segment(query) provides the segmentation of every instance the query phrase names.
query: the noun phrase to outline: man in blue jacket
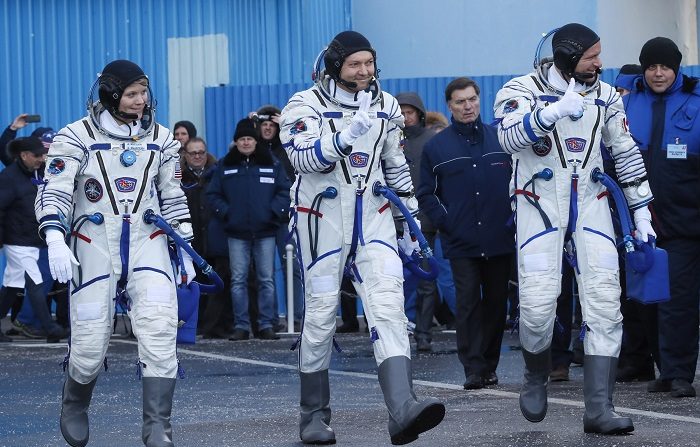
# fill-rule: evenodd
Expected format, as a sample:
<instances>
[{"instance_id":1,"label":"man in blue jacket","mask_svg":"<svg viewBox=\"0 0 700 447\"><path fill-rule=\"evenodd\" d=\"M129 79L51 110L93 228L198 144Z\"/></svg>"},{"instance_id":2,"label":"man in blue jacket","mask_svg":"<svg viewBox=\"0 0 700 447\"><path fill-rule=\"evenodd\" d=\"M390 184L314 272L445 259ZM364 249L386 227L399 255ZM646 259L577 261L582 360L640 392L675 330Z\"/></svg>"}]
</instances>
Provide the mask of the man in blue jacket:
<instances>
[{"instance_id":1,"label":"man in blue jacket","mask_svg":"<svg viewBox=\"0 0 700 447\"><path fill-rule=\"evenodd\" d=\"M422 153L420 183L417 193L420 208L441 232L445 257L450 260L456 289L456 327L458 354L466 375L465 389L477 389L499 382L496 373L505 321L508 283L514 252L514 232L507 224L511 214L509 195L509 185L511 173L511 158L501 148L494 128L484 125L480 118L479 86L469 78L461 77L450 82L445 91L445 98L452 115L452 125L427 142Z\"/></svg>"},{"instance_id":2,"label":"man in blue jacket","mask_svg":"<svg viewBox=\"0 0 700 447\"><path fill-rule=\"evenodd\" d=\"M658 246L668 251L671 295L671 301L658 304L658 336L660 364L660 378L648 385L649 392L671 392L672 397L696 397L696 392L692 385L698 360L700 275L700 121L697 117L700 106L700 89L698 79L683 75L680 68L682 55L674 42L664 37L657 37L644 43L639 58L644 74L637 78L630 94L624 98L631 133L635 136L644 160L652 191L655 198L652 206L653 222L658 238Z\"/></svg>"},{"instance_id":3,"label":"man in blue jacket","mask_svg":"<svg viewBox=\"0 0 700 447\"><path fill-rule=\"evenodd\" d=\"M213 214L223 221L228 241L232 280L231 291L234 313L234 332L230 340L245 340L249 338L251 327L248 310L248 299L247 279L252 255L256 268L258 292L258 314L259 339L279 339L273 328L274 272L275 236L281 223L286 220L290 202L289 194L290 184L284 169L265 146L259 144L260 135L254 121L246 118L238 122L229 153L224 157L213 176L207 192Z\"/></svg>"}]
</instances>

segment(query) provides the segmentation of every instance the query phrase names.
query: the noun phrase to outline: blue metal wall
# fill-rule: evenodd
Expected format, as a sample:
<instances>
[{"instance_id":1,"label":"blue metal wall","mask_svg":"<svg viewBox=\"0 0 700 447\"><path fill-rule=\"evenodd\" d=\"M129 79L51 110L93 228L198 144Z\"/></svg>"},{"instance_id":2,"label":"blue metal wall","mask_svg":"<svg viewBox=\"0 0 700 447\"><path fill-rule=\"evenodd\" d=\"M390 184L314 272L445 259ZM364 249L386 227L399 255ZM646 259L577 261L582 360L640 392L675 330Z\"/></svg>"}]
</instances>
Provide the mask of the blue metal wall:
<instances>
[{"instance_id":1,"label":"blue metal wall","mask_svg":"<svg viewBox=\"0 0 700 447\"><path fill-rule=\"evenodd\" d=\"M167 42L169 38L193 37L214 34L226 34L228 41L230 85L271 84L301 82L308 77L316 53L334 33L351 27L350 0L13 0L1 0L0 5L0 88L3 93L0 103L0 124L9 123L19 112L42 114L42 124L58 128L81 117L84 113L87 93L99 70L111 59L127 58L139 63L150 77L158 103L158 120L169 126L168 101ZM208 68L182 66L182 70L204 70ZM37 125L31 125L25 129L30 133Z\"/></svg>"}]
</instances>

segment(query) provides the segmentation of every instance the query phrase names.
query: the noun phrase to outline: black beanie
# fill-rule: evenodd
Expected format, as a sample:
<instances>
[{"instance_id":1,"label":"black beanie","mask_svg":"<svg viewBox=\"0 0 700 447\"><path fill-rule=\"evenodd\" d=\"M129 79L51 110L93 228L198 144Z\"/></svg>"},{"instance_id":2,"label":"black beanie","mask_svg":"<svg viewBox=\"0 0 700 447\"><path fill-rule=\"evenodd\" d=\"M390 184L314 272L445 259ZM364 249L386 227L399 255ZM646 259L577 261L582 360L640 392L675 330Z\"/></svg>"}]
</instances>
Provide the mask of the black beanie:
<instances>
[{"instance_id":1,"label":"black beanie","mask_svg":"<svg viewBox=\"0 0 700 447\"><path fill-rule=\"evenodd\" d=\"M107 64L103 69L99 78L99 98L101 103L109 108L117 109L122 95L125 89L134 82L140 79L147 77L141 68L136 64L127 60L116 60Z\"/></svg>"},{"instance_id":2,"label":"black beanie","mask_svg":"<svg viewBox=\"0 0 700 447\"><path fill-rule=\"evenodd\" d=\"M175 123L174 128L173 126L173 131L180 127L184 127L187 131L190 139L196 137L197 135L197 131L195 125L191 122L186 120L182 120Z\"/></svg>"},{"instance_id":3,"label":"black beanie","mask_svg":"<svg viewBox=\"0 0 700 447\"><path fill-rule=\"evenodd\" d=\"M585 51L597 43L600 39L598 35L591 29L579 23L570 23L563 26L556 31L552 38L552 47L554 63L557 68L566 74L572 74Z\"/></svg>"},{"instance_id":4,"label":"black beanie","mask_svg":"<svg viewBox=\"0 0 700 447\"><path fill-rule=\"evenodd\" d=\"M257 141L261 140L260 139L260 135L254 120L248 118L244 118L237 123L236 128L234 135L233 140L236 141L240 138L245 136L252 137Z\"/></svg>"},{"instance_id":5,"label":"black beanie","mask_svg":"<svg viewBox=\"0 0 700 447\"><path fill-rule=\"evenodd\" d=\"M338 79L344 60L350 55L360 51L370 51L375 59L375 67L376 65L376 52L372 47L367 38L361 34L355 31L343 31L335 36L329 45L324 57L324 62L326 69L326 73L330 75L333 79Z\"/></svg>"},{"instance_id":6,"label":"black beanie","mask_svg":"<svg viewBox=\"0 0 700 447\"><path fill-rule=\"evenodd\" d=\"M643 72L651 65L660 64L670 68L677 74L682 60L682 55L677 46L673 41L665 37L655 37L645 43L640 52L639 59Z\"/></svg>"},{"instance_id":7,"label":"black beanie","mask_svg":"<svg viewBox=\"0 0 700 447\"><path fill-rule=\"evenodd\" d=\"M636 64L624 64L620 69L619 74L622 75L640 75L644 72L643 71L640 65Z\"/></svg>"},{"instance_id":8,"label":"black beanie","mask_svg":"<svg viewBox=\"0 0 700 447\"><path fill-rule=\"evenodd\" d=\"M273 105L266 105L261 107L257 110L258 120L259 122L268 121L272 121L272 116L281 114L281 110L277 107Z\"/></svg>"}]
</instances>

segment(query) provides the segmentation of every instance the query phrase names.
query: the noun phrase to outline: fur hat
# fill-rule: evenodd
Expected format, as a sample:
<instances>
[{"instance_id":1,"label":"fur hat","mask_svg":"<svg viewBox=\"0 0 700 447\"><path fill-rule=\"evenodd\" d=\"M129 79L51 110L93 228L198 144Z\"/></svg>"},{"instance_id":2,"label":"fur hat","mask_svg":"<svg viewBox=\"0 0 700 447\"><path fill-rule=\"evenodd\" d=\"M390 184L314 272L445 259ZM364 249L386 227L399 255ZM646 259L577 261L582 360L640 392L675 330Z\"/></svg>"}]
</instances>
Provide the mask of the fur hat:
<instances>
[{"instance_id":1,"label":"fur hat","mask_svg":"<svg viewBox=\"0 0 700 447\"><path fill-rule=\"evenodd\" d=\"M253 138L257 141L261 140L260 139L260 134L257 128L254 120L248 118L244 118L237 123L233 139L233 141L237 141L239 138L247 136Z\"/></svg>"}]
</instances>

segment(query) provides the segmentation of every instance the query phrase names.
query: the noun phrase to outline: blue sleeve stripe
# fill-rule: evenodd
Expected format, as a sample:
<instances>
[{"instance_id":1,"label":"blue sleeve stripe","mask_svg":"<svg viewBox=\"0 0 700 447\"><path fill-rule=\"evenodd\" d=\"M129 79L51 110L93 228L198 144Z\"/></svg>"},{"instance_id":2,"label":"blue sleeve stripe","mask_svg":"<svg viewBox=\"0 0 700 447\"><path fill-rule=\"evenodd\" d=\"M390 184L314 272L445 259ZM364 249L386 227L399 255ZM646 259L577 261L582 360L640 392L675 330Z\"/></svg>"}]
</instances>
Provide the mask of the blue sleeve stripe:
<instances>
[{"instance_id":1,"label":"blue sleeve stripe","mask_svg":"<svg viewBox=\"0 0 700 447\"><path fill-rule=\"evenodd\" d=\"M314 152L318 160L325 165L329 165L332 163L326 159L323 155L321 147L321 141L319 137L314 143Z\"/></svg>"},{"instance_id":2,"label":"blue sleeve stripe","mask_svg":"<svg viewBox=\"0 0 700 447\"><path fill-rule=\"evenodd\" d=\"M528 136L533 142L538 140L539 139L535 133L534 132L531 126L530 119L531 113L528 113L524 115L523 120L523 124L525 131L526 132Z\"/></svg>"}]
</instances>

